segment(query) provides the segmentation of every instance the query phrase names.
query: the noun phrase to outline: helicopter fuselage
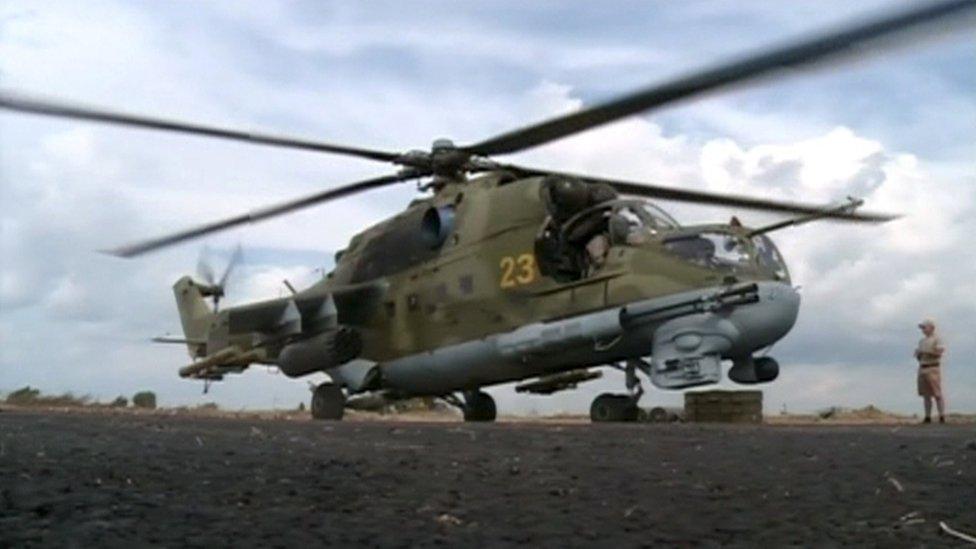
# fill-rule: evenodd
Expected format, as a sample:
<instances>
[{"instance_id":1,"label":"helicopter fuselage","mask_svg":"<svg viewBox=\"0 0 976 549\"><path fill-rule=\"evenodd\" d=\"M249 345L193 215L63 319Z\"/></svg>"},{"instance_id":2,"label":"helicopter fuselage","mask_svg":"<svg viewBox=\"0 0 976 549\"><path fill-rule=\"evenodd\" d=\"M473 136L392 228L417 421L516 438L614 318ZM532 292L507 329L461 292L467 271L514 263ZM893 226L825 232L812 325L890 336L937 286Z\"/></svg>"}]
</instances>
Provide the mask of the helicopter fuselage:
<instances>
[{"instance_id":1,"label":"helicopter fuselage","mask_svg":"<svg viewBox=\"0 0 976 549\"><path fill-rule=\"evenodd\" d=\"M711 354L726 358L745 357L783 337L795 321L799 301L781 259L768 238L750 239L746 228L730 225L682 227L648 204L642 219L628 212L639 237L607 238L600 263L591 265L573 281L546 275L535 250L549 215L540 191L542 177L506 181L502 174L490 174L466 182L443 185L433 197L413 203L406 211L354 237L348 249L339 254L335 270L309 292L328 292L330 288L366 283L381 277L387 285L381 303L356 326L363 338L362 360L378 364L383 387L413 394L439 394L587 366L652 356L659 327L675 320L675 314L652 315L627 327L622 311L672 306L681 302L708 303L711 295L758 283L751 295L755 302L733 305L715 301L713 311L676 307L687 326L679 336L695 333ZM642 201L618 201L619 209L640 208ZM694 354L685 336L683 356ZM716 252L700 254L703 243ZM339 323L348 323L339 309ZM665 343L656 343L662 357ZM439 211L438 223L429 221ZM609 207L606 214L620 212Z\"/></svg>"},{"instance_id":2,"label":"helicopter fuselage","mask_svg":"<svg viewBox=\"0 0 976 549\"><path fill-rule=\"evenodd\" d=\"M799 301L782 258L770 239L736 223L683 226L648 201L619 198L612 190L586 188L584 200L571 189L561 198L551 193L566 182L538 177L514 178L502 172L492 172L470 180L441 183L432 197L414 201L405 211L356 235L336 257L336 268L317 283L290 297L244 305L212 313L200 301L208 289L185 277L174 286L186 333L200 336L186 343L198 361L181 370L181 376L216 379L254 363L276 365L293 378L324 370L352 392L383 390L402 395L439 395L585 367L630 362L639 366L659 388L682 388L719 381L722 359L735 362L730 377L748 383L771 381L777 373L757 370L751 355L783 337L795 323ZM568 214L553 203L572 203Z\"/></svg>"}]
</instances>

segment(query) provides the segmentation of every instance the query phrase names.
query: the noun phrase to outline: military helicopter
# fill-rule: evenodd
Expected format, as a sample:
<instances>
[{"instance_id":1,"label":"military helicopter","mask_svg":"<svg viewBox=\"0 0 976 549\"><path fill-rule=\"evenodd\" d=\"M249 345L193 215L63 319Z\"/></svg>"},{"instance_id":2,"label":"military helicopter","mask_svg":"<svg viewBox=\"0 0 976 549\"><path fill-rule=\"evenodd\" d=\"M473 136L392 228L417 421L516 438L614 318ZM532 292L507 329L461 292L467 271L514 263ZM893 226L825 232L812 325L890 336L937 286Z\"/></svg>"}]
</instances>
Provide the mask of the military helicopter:
<instances>
[{"instance_id":1,"label":"military helicopter","mask_svg":"<svg viewBox=\"0 0 976 549\"><path fill-rule=\"evenodd\" d=\"M894 219L891 215L855 211L863 204L855 197L834 205L814 205L682 189L498 162L489 157L515 153L630 116L810 64L851 59L869 45L940 32L974 13L975 0L955 0L920 5L792 42L469 145L459 146L444 138L434 141L430 151L391 152L142 116L2 92L0 106L9 110L358 157L400 166L396 173L363 180L176 233L110 250L126 259L234 227L402 182L418 181L422 194L398 214L357 234L336 256L335 268L310 287L286 297L221 309L218 305L234 260L219 280L205 267L201 280L182 276L173 287L185 337L159 339L186 345L193 362L179 370L180 376L209 383L257 364L277 367L291 378L326 372L333 381L315 386L310 407L314 418L341 419L345 409L366 401L388 402L416 396L441 397L460 408L466 421L493 421L497 406L482 387L521 380L520 390L545 394L571 388L600 374L588 368L611 367L625 371L626 393L599 395L591 405L592 421L636 420L642 373L662 389L681 389L719 382L724 362L731 362L728 378L745 385L775 381L780 367L773 357L755 355L784 337L796 322L800 301L784 260L768 235L775 230L821 219L875 223ZM649 199L725 206L790 214L785 220L762 227L746 227L734 217L730 222L683 226Z\"/></svg>"}]
</instances>

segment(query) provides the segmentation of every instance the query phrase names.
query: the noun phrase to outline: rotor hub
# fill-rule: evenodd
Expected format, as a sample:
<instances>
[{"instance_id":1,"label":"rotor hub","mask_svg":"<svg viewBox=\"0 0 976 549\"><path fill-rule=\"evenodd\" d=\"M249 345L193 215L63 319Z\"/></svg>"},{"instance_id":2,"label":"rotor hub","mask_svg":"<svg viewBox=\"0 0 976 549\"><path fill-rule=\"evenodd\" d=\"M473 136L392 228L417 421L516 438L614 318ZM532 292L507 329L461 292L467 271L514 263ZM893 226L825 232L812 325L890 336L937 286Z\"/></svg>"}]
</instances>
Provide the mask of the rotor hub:
<instances>
[{"instance_id":1,"label":"rotor hub","mask_svg":"<svg viewBox=\"0 0 976 549\"><path fill-rule=\"evenodd\" d=\"M452 140L445 138L439 138L434 140L432 144L431 149L434 153L445 150L455 150L456 146Z\"/></svg>"},{"instance_id":2,"label":"rotor hub","mask_svg":"<svg viewBox=\"0 0 976 549\"><path fill-rule=\"evenodd\" d=\"M396 163L431 174L437 177L456 180L461 179L468 166L471 155L465 151L458 149L450 139L440 138L432 143L430 152L419 150L412 150L402 155L396 159Z\"/></svg>"}]
</instances>

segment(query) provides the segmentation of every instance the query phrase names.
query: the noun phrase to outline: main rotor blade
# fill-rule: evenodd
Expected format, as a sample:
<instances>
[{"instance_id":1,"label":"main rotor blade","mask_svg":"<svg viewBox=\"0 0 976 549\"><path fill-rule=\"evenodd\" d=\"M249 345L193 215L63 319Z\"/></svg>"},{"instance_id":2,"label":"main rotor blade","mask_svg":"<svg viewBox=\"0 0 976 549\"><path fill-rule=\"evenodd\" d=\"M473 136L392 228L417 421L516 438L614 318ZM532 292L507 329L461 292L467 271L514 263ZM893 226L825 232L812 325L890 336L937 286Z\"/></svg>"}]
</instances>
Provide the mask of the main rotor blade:
<instances>
[{"instance_id":1,"label":"main rotor blade","mask_svg":"<svg viewBox=\"0 0 976 549\"><path fill-rule=\"evenodd\" d=\"M466 152L486 156L513 153L549 142L667 104L701 95L706 92L745 83L785 69L791 69L817 62L852 57L859 52L856 48L883 39L907 39L911 31L929 30L933 33L945 32L949 24L960 24L964 18L973 16L976 0L949 0L916 6L898 13L857 23L832 31L790 43L722 64L644 89L576 112L502 134L464 148Z\"/></svg>"},{"instance_id":2,"label":"main rotor blade","mask_svg":"<svg viewBox=\"0 0 976 549\"><path fill-rule=\"evenodd\" d=\"M108 110L27 96L0 89L0 108L19 112L113 124L117 125L198 135L272 146L348 155L382 161L391 162L400 157L398 153L387 152L333 144L301 138L230 129Z\"/></svg>"},{"instance_id":3,"label":"main rotor blade","mask_svg":"<svg viewBox=\"0 0 976 549\"><path fill-rule=\"evenodd\" d=\"M524 176L539 176L554 175L573 178L592 184L603 184L610 185L622 194L646 197L660 200L732 207L789 214L817 214L827 218L850 221L875 223L890 221L900 216L880 213L834 211L825 213L825 209L833 208L833 205L819 205L755 198L746 196L673 188L643 183L562 172L551 171L506 164L500 164L499 168L517 173Z\"/></svg>"},{"instance_id":4,"label":"main rotor blade","mask_svg":"<svg viewBox=\"0 0 976 549\"><path fill-rule=\"evenodd\" d=\"M112 255L129 258L240 225L252 223L339 198L376 188L423 176L424 174L415 170L403 170L398 173L365 180L320 192L275 205L251 211L247 213L160 237L119 247L105 252Z\"/></svg>"}]
</instances>

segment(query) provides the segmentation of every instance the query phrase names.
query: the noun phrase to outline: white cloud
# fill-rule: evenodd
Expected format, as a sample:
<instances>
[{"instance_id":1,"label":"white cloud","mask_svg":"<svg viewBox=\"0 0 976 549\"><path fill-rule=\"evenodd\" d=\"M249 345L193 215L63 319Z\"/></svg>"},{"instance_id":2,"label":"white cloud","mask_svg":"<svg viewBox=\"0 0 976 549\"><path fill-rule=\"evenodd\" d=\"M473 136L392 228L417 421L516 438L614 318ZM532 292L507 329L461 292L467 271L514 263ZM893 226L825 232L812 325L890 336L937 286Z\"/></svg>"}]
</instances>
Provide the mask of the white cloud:
<instances>
[{"instance_id":1,"label":"white cloud","mask_svg":"<svg viewBox=\"0 0 976 549\"><path fill-rule=\"evenodd\" d=\"M584 44L573 31L525 36L503 19L476 27L452 28L456 19L432 17L431 25L389 33L386 24L362 27L359 15L337 11L326 25L291 4L248 6L147 8L105 1L84 3L6 3L0 10L0 73L4 85L119 108L229 125L287 131L384 149L424 147L442 134L463 143L580 107L590 91L637 78L626 66L665 64L668 73L678 71L692 54L661 54L676 42L665 27L648 33L646 47L623 47L615 37L588 35ZM520 154L512 162L681 186L823 203L853 194L867 199L867 208L908 214L904 219L879 227L819 223L774 234L805 297L799 325L774 351L785 367L781 380L767 390L767 404L782 400L792 409L868 403L905 409L914 406L908 358L920 316L938 317L950 343L949 378L961 386L955 404L976 409L973 367L965 358L976 353L970 327L976 308L976 252L967 242L976 231L976 179L970 157L950 151L933 160L923 153L895 149L901 132L864 131L859 113L803 95L768 109L712 98L655 119L633 118ZM388 169L359 161L0 113L0 390L29 383L54 390L92 391L105 398L151 385L170 403L199 401L198 388L174 377L186 358L183 348L149 346L148 337L178 327L170 285L195 265L199 246L193 243L135 261L121 261L93 251L301 195ZM224 250L236 244L280 250L339 249L356 231L399 210L415 193L405 185L223 234L207 241ZM228 304L280 295L285 277L298 286L316 278L313 264L248 261L231 285ZM211 397L231 406L293 404L308 396L304 385L257 371L225 384ZM596 392L621 389L619 376L610 373L605 380L553 399L528 399L499 388L503 408L585 411ZM941 106L971 119L972 103L943 84L926 86L926 120L945 115ZM668 205L684 221L728 219L728 209ZM972 142L972 125L953 123L945 127L953 142ZM357 70L384 49L411 54ZM681 396L654 391L649 398L678 405ZM735 212L757 225L772 218L766 214ZM726 49L703 32L700 37L707 51ZM592 71L616 76L596 82L589 79ZM769 17L801 23L778 11ZM786 86L781 94L810 90ZM39 343L49 351L36 357ZM885 105L887 90L875 102Z\"/></svg>"},{"instance_id":2,"label":"white cloud","mask_svg":"<svg viewBox=\"0 0 976 549\"><path fill-rule=\"evenodd\" d=\"M931 272L919 272L900 280L893 292L880 294L872 298L869 304L872 317L890 321L896 318L907 318L928 306L930 296L937 294L939 289L936 275Z\"/></svg>"},{"instance_id":3,"label":"white cloud","mask_svg":"<svg viewBox=\"0 0 976 549\"><path fill-rule=\"evenodd\" d=\"M47 296L45 306L49 309L50 313L59 317L82 321L87 320L92 320L91 299L87 289L74 278L69 276L59 281Z\"/></svg>"},{"instance_id":4,"label":"white cloud","mask_svg":"<svg viewBox=\"0 0 976 549\"><path fill-rule=\"evenodd\" d=\"M520 32L457 9L445 14L440 4L415 4L408 7L392 4L378 10L355 6L334 6L326 10L311 9L290 11L273 7L269 9L242 9L238 2L220 7L227 16L271 38L282 47L304 55L327 55L333 57L350 57L383 50L407 50L414 54L428 56L450 55L461 50L466 57L495 60L517 65L536 66L542 65L562 70L583 70L595 67L644 65L662 62L672 56L661 48L643 47L632 43L592 44L574 38ZM419 19L423 25L408 24Z\"/></svg>"},{"instance_id":5,"label":"white cloud","mask_svg":"<svg viewBox=\"0 0 976 549\"><path fill-rule=\"evenodd\" d=\"M90 128L82 128L78 127L67 131L48 136L42 142L42 146L46 154L54 161L72 167L86 168L91 167L91 162L94 156L94 150L93 137Z\"/></svg>"}]
</instances>

